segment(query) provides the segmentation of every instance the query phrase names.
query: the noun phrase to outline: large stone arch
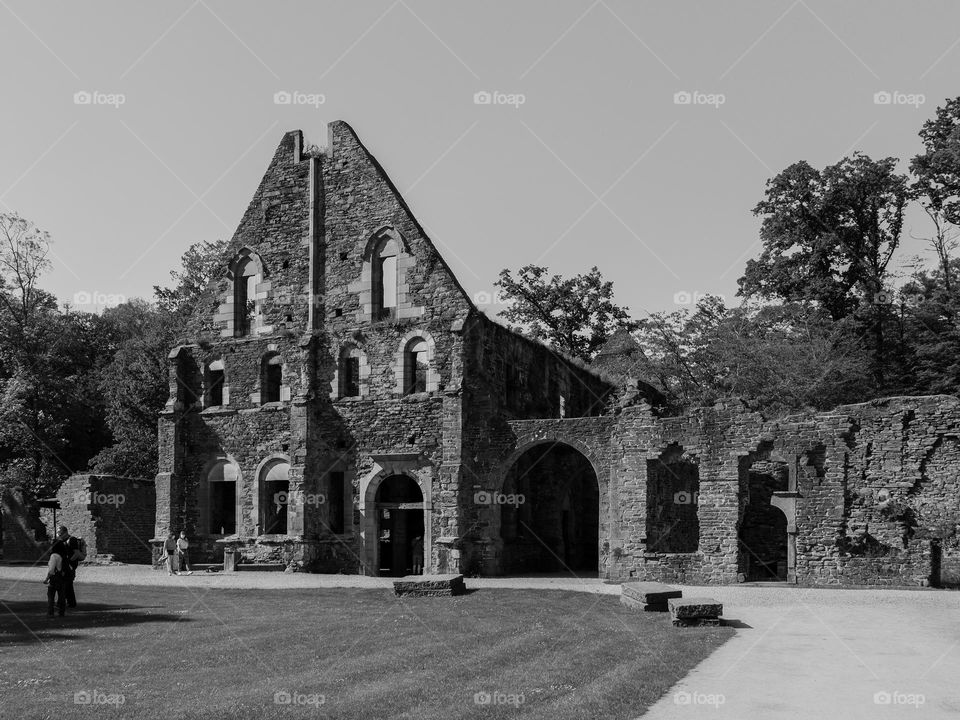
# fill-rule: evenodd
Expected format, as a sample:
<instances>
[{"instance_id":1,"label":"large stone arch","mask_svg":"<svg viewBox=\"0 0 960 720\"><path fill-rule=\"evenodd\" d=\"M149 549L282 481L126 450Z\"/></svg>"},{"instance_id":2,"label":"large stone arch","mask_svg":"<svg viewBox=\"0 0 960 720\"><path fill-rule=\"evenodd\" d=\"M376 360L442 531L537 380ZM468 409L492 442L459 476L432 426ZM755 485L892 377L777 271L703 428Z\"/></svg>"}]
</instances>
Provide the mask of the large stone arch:
<instances>
[{"instance_id":1,"label":"large stone arch","mask_svg":"<svg viewBox=\"0 0 960 720\"><path fill-rule=\"evenodd\" d=\"M517 463L531 452L543 451L546 456L554 448L563 453L573 453L583 459L583 469L589 469L594 489L596 507L589 510L597 516L589 519L582 515L576 515L576 507L570 508L575 525L590 534L595 533L596 546L591 552L594 564L602 576L606 569L606 552L600 548L608 545L612 526L610 493L611 463L609 445L609 427L600 418L569 418L560 419L509 421L513 441L493 467L482 490L489 493L504 494L505 484ZM503 532L509 521L505 524L503 508L493 504L479 509L479 517L486 530L486 541L491 548L485 552L484 572L495 574L504 572L509 559L504 554L504 541ZM578 474L577 485L567 486L567 492L576 494L587 490L587 481ZM563 546L568 547L565 540Z\"/></svg>"}]
</instances>

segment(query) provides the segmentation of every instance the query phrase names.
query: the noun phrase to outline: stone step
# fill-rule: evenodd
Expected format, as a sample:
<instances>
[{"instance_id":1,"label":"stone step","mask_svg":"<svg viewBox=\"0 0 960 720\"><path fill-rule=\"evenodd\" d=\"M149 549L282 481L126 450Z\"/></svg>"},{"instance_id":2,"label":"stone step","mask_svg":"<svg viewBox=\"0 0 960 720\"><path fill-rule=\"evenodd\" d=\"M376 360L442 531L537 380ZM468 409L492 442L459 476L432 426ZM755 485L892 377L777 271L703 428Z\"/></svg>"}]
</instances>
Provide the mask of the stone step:
<instances>
[{"instance_id":1,"label":"stone step","mask_svg":"<svg viewBox=\"0 0 960 720\"><path fill-rule=\"evenodd\" d=\"M674 626L692 626L719 625L723 609L722 603L712 598L702 597L675 599L668 600L668 606Z\"/></svg>"},{"instance_id":2,"label":"stone step","mask_svg":"<svg viewBox=\"0 0 960 720\"><path fill-rule=\"evenodd\" d=\"M440 575L413 575L400 578L394 581L394 593L399 596L426 597L445 597L465 594L466 591L463 574L442 574Z\"/></svg>"},{"instance_id":3,"label":"stone step","mask_svg":"<svg viewBox=\"0 0 960 720\"><path fill-rule=\"evenodd\" d=\"M647 611L666 611L668 599L682 598L682 591L664 584L655 582L631 582L622 584L621 597L621 604L636 609L642 608Z\"/></svg>"}]
</instances>

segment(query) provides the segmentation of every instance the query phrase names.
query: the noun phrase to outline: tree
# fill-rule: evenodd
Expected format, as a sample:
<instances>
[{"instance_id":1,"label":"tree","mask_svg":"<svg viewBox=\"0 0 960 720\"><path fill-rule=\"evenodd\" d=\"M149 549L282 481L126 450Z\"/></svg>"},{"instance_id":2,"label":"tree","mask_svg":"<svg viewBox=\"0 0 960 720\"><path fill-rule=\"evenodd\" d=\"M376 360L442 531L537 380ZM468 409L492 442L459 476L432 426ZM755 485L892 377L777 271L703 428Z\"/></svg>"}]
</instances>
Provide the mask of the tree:
<instances>
[{"instance_id":1,"label":"tree","mask_svg":"<svg viewBox=\"0 0 960 720\"><path fill-rule=\"evenodd\" d=\"M739 283L741 296L797 302L815 302L829 312L834 321L856 314L873 338L872 368L878 387L883 385L887 351L884 341L884 327L890 299L885 288L888 278L888 266L900 243L906 204L909 197L907 176L895 173L897 158L875 160L859 152L819 172L803 161L793 164L767 183L765 197L753 211L763 218L760 234L764 246L759 259L749 261Z\"/></svg>"},{"instance_id":2,"label":"tree","mask_svg":"<svg viewBox=\"0 0 960 720\"><path fill-rule=\"evenodd\" d=\"M615 331L623 327L634 328L637 324L630 319L628 309L614 303L613 283L605 280L596 266L589 272L565 279L558 275L548 276L548 268L544 266L528 265L518 269L516 279L507 268L502 270L496 283L509 306L498 314L511 323L517 323L521 331L565 353L589 361Z\"/></svg>"},{"instance_id":3,"label":"tree","mask_svg":"<svg viewBox=\"0 0 960 720\"><path fill-rule=\"evenodd\" d=\"M929 241L937 255L946 291L952 291L953 277L950 260L950 253L957 248L957 233L956 226L960 225L960 98L954 98L937 109L935 118L925 121L919 134L924 146L924 152L913 158L909 167L916 180L911 186L911 194L920 204L933 224L934 232Z\"/></svg>"},{"instance_id":4,"label":"tree","mask_svg":"<svg viewBox=\"0 0 960 720\"><path fill-rule=\"evenodd\" d=\"M864 351L845 321L833 321L825 311L810 304L748 305L730 309L716 296L708 296L700 301L692 314L687 310L655 314L641 321L636 336L645 352L640 370L665 392L673 409L680 412L690 407L711 404L721 397L739 396L767 413L778 414L810 408L824 409L843 403L861 399L869 380L865 372Z\"/></svg>"},{"instance_id":5,"label":"tree","mask_svg":"<svg viewBox=\"0 0 960 720\"><path fill-rule=\"evenodd\" d=\"M212 242L202 241L192 244L181 257L182 271L171 271L170 275L175 284L171 289L154 286L154 293L158 307L161 311L175 315L184 321L192 314L209 282L221 268L222 259L227 243L223 239Z\"/></svg>"},{"instance_id":6,"label":"tree","mask_svg":"<svg viewBox=\"0 0 960 720\"><path fill-rule=\"evenodd\" d=\"M0 469L5 481L35 495L54 491L67 474L84 466L103 424L97 401L88 395L84 378L94 361L84 342L81 327L72 317L58 314L55 299L38 285L41 275L49 266L49 236L30 222L14 214L0 216L0 391L3 401L0 411Z\"/></svg>"}]
</instances>

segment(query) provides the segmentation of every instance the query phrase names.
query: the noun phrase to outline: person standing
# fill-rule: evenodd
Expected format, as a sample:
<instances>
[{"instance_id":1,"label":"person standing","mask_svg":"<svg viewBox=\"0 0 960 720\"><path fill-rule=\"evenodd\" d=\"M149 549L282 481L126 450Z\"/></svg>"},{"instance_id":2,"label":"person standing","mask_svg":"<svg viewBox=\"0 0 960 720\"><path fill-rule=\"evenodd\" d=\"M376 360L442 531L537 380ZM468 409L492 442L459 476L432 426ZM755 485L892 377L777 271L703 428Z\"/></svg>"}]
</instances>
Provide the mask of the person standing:
<instances>
[{"instance_id":1,"label":"person standing","mask_svg":"<svg viewBox=\"0 0 960 720\"><path fill-rule=\"evenodd\" d=\"M163 555L161 559L165 561L168 573L171 576L175 574L179 575L178 548L174 533L170 531L167 539L164 543L163 550Z\"/></svg>"},{"instance_id":2,"label":"person standing","mask_svg":"<svg viewBox=\"0 0 960 720\"><path fill-rule=\"evenodd\" d=\"M57 532L57 538L52 552L60 555L62 559L63 590L67 607L76 608L77 602L74 587L74 581L79 563L86 559L86 549L85 542L80 538L72 537L66 525L59 525Z\"/></svg>"},{"instance_id":3,"label":"person standing","mask_svg":"<svg viewBox=\"0 0 960 720\"><path fill-rule=\"evenodd\" d=\"M411 548L412 556L413 574L417 575L422 574L423 568L423 557L424 553L423 538L422 536L418 536L413 539Z\"/></svg>"},{"instance_id":4,"label":"person standing","mask_svg":"<svg viewBox=\"0 0 960 720\"><path fill-rule=\"evenodd\" d=\"M188 555L189 544L185 530L182 530L178 539L177 540L177 549L179 565L181 571L185 570L188 575L193 571L189 568Z\"/></svg>"},{"instance_id":5,"label":"person standing","mask_svg":"<svg viewBox=\"0 0 960 720\"><path fill-rule=\"evenodd\" d=\"M63 550L62 544L57 541L52 549L48 563L48 571L43 583L47 585L47 615L53 617L55 600L61 617L65 616L66 599L64 591L64 575L63 570L65 563L62 555L55 550Z\"/></svg>"}]
</instances>

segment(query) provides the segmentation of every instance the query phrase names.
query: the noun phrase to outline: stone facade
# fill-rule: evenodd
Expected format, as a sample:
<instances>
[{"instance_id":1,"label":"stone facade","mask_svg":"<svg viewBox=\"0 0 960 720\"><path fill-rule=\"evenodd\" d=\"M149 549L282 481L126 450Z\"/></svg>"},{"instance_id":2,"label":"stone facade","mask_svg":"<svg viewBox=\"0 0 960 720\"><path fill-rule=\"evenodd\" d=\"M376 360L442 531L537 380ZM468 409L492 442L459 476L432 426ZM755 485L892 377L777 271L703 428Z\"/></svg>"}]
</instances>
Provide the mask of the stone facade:
<instances>
[{"instance_id":1,"label":"stone facade","mask_svg":"<svg viewBox=\"0 0 960 720\"><path fill-rule=\"evenodd\" d=\"M746 580L779 580L813 584L923 584L957 576L960 454L960 410L954 397L900 398L771 421L735 400L665 418L661 394L632 375L638 350L624 334L616 335L591 368L510 331L478 312L381 167L345 123L335 122L323 151L305 152L300 132L286 133L190 326L191 338L170 353L170 399L159 420L160 461L154 543L184 528L192 539L194 561L219 560L231 549L248 562L282 562L295 569L407 575L422 551L424 573L501 573L572 569L615 579L724 583Z\"/></svg>"}]
</instances>

